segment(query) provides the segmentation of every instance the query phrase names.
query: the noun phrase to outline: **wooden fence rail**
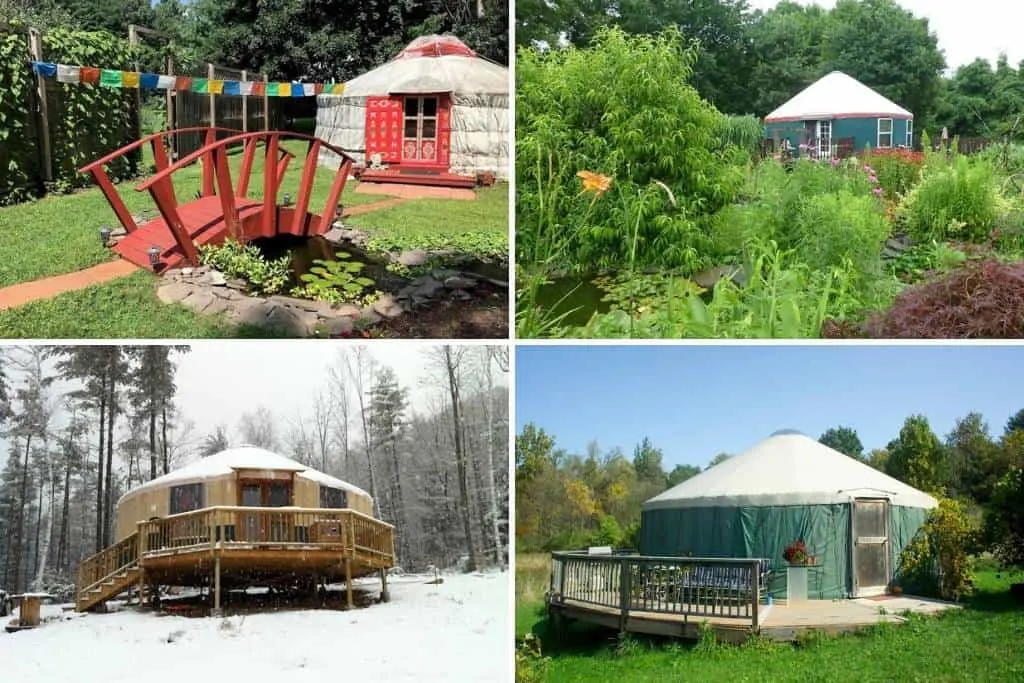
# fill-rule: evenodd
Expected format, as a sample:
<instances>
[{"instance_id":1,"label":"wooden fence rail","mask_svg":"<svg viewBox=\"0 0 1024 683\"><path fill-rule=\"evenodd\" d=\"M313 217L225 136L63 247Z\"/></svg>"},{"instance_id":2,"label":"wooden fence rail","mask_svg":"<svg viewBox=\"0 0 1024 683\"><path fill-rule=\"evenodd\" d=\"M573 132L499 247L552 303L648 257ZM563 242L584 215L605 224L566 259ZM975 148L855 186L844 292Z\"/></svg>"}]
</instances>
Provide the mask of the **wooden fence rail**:
<instances>
[{"instance_id":1,"label":"wooden fence rail","mask_svg":"<svg viewBox=\"0 0 1024 683\"><path fill-rule=\"evenodd\" d=\"M766 560L757 559L652 557L630 554L591 555L583 552L554 552L552 556L552 568L548 602L560 605L571 603L617 610L623 629L630 612L640 612L700 617L719 617L749 620L754 629L759 625L759 605L761 593L770 565Z\"/></svg>"}]
</instances>

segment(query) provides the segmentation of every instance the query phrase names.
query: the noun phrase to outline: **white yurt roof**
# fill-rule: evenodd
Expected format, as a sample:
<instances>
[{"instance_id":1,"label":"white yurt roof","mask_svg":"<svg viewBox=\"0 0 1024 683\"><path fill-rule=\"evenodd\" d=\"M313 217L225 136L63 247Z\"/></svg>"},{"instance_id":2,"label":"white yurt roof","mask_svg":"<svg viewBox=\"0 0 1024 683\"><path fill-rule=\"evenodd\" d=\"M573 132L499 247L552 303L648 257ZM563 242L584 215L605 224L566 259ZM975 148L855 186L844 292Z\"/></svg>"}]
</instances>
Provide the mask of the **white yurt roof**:
<instances>
[{"instance_id":1,"label":"white yurt roof","mask_svg":"<svg viewBox=\"0 0 1024 683\"><path fill-rule=\"evenodd\" d=\"M358 487L304 465L292 459L259 447L247 445L228 449L200 459L174 471L145 483L132 489L122 496L121 501L142 491L164 487L203 482L208 479L231 474L238 469L294 471L298 477L316 482L322 485L346 490L369 498L369 494Z\"/></svg>"},{"instance_id":2,"label":"white yurt roof","mask_svg":"<svg viewBox=\"0 0 1024 683\"><path fill-rule=\"evenodd\" d=\"M482 58L453 36L428 35L416 39L389 62L345 83L342 97L382 96L392 94L407 94L449 92L464 94L480 94L509 93L509 69Z\"/></svg>"},{"instance_id":3,"label":"white yurt roof","mask_svg":"<svg viewBox=\"0 0 1024 683\"><path fill-rule=\"evenodd\" d=\"M774 506L846 503L857 497L888 498L893 505L931 509L937 505L935 498L877 470L870 466L824 445L807 436L787 430L775 434L742 453L735 455L647 501L643 506L644 510L675 508L729 506Z\"/></svg>"},{"instance_id":4,"label":"white yurt roof","mask_svg":"<svg viewBox=\"0 0 1024 683\"><path fill-rule=\"evenodd\" d=\"M812 84L765 117L765 123L840 118L890 118L913 119L913 114L845 73L834 71Z\"/></svg>"}]
</instances>

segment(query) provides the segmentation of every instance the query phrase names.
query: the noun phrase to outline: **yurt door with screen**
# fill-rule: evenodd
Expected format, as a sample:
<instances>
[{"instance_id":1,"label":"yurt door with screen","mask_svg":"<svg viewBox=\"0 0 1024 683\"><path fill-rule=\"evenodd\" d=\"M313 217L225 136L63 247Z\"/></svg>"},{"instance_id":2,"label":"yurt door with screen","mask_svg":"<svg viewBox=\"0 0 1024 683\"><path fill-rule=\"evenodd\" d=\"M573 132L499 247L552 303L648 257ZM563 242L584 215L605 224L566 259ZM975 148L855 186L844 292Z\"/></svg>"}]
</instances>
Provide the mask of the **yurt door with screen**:
<instances>
[{"instance_id":1,"label":"yurt door with screen","mask_svg":"<svg viewBox=\"0 0 1024 683\"><path fill-rule=\"evenodd\" d=\"M429 95L427 96L404 96L402 164L406 165L444 168L448 167L449 145L449 111L447 95Z\"/></svg>"},{"instance_id":2,"label":"yurt door with screen","mask_svg":"<svg viewBox=\"0 0 1024 683\"><path fill-rule=\"evenodd\" d=\"M817 153L819 159L832 159L832 122L829 120L821 120L817 122L816 138L817 140Z\"/></svg>"},{"instance_id":3,"label":"yurt door with screen","mask_svg":"<svg viewBox=\"0 0 1024 683\"><path fill-rule=\"evenodd\" d=\"M291 527L290 515L281 511L263 509L258 512L244 512L240 514L242 535L241 542L280 542L289 540L288 532ZM291 506L291 487L288 481L240 481L239 505L243 507L274 508Z\"/></svg>"},{"instance_id":4,"label":"yurt door with screen","mask_svg":"<svg viewBox=\"0 0 1024 683\"><path fill-rule=\"evenodd\" d=\"M890 510L888 501L883 499L855 499L852 510L854 596L859 597L883 594L889 585L891 572L889 539L888 535Z\"/></svg>"}]
</instances>

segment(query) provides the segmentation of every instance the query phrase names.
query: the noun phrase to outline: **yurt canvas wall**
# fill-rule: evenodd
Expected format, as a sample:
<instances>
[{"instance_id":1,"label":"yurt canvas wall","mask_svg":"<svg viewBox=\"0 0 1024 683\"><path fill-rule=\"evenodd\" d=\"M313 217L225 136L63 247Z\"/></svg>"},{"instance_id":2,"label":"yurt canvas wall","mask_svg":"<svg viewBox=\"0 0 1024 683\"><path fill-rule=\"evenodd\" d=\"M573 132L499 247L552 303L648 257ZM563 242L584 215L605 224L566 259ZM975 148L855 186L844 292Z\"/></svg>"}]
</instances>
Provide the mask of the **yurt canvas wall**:
<instances>
[{"instance_id":1,"label":"yurt canvas wall","mask_svg":"<svg viewBox=\"0 0 1024 683\"><path fill-rule=\"evenodd\" d=\"M367 152L379 151L385 164L415 164L419 159L408 159L404 153L410 142L410 99L423 97L436 98L438 102L436 155L429 155L440 166L453 173L466 174L489 172L507 180L509 164L509 72L506 67L484 60L452 36L424 36L414 41L393 60L346 83L343 95L318 95L316 136L343 149L359 163L368 164ZM320 152L320 163L337 168L339 158L327 149ZM368 120L379 115L379 126L367 127Z\"/></svg>"},{"instance_id":2,"label":"yurt canvas wall","mask_svg":"<svg viewBox=\"0 0 1024 683\"><path fill-rule=\"evenodd\" d=\"M808 596L821 599L840 598L872 590L857 579L883 575L885 585L898 573L899 554L920 529L935 499L803 435L786 434L774 436L644 503L640 535L640 553L647 555L670 556L766 558L772 560L775 569L785 569L784 549L798 538L804 540L817 565L809 570ZM785 597L785 571L777 571L771 589L776 596ZM862 543L853 543L855 533Z\"/></svg>"}]
</instances>

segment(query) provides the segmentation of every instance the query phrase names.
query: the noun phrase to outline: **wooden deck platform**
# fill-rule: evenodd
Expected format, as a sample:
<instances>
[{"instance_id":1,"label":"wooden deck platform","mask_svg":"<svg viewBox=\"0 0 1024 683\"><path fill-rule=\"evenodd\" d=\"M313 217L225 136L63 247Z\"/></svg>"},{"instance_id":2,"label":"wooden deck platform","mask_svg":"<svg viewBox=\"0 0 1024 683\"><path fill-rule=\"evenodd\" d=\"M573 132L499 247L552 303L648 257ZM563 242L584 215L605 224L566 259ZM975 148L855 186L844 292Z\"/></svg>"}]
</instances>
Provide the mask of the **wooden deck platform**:
<instances>
[{"instance_id":1,"label":"wooden deck platform","mask_svg":"<svg viewBox=\"0 0 1024 683\"><path fill-rule=\"evenodd\" d=\"M793 605L780 604L762 605L759 612L760 626L753 627L749 618L722 616L699 617L643 611L630 611L625 621L625 631L634 633L691 639L698 638L701 624L706 621L721 642L742 643L755 633L775 641L793 641L812 631L835 635L857 631L881 622L902 623L906 620L897 614L882 611L877 607L855 600L812 600ZM618 630L621 623L620 611L616 608L568 600L563 603L549 604L549 612L570 619L591 623Z\"/></svg>"},{"instance_id":2,"label":"wooden deck platform","mask_svg":"<svg viewBox=\"0 0 1024 683\"><path fill-rule=\"evenodd\" d=\"M359 176L360 182L375 183L394 183L408 185L421 185L439 187L464 188L474 188L477 184L477 177L458 175L443 171L393 168L387 169L364 169Z\"/></svg>"}]
</instances>

